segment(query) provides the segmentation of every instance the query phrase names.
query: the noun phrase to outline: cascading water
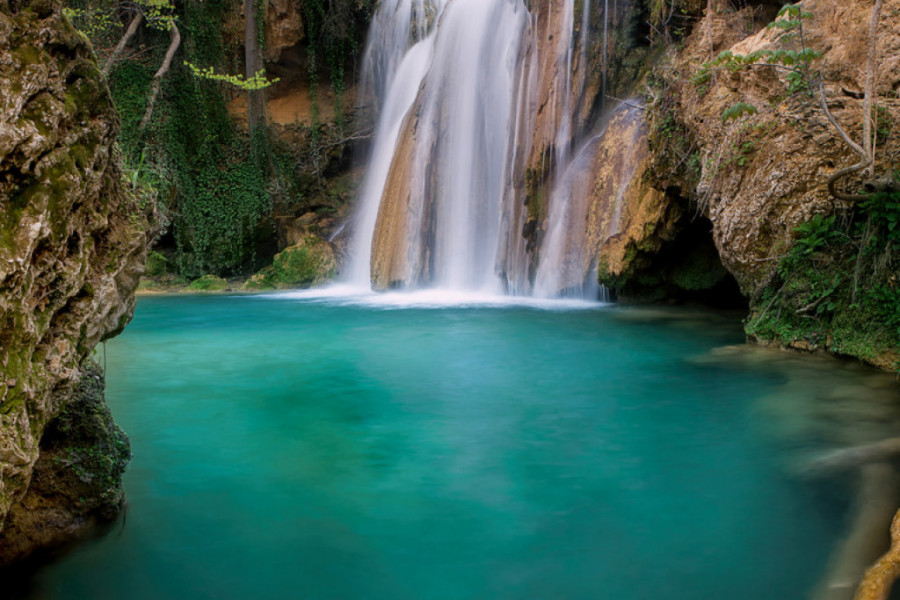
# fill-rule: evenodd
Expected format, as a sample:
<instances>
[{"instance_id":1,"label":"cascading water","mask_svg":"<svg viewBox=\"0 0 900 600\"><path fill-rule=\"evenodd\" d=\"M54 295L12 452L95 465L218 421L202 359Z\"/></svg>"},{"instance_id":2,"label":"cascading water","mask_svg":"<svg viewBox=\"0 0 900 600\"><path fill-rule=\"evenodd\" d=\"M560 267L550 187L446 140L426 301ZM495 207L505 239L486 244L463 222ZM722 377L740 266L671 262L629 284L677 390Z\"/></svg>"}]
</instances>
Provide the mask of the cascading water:
<instances>
[{"instance_id":1,"label":"cascading water","mask_svg":"<svg viewBox=\"0 0 900 600\"><path fill-rule=\"evenodd\" d=\"M370 286L371 242L382 194L403 120L415 99L422 81L430 64L433 50L433 28L428 25L443 8L447 0L386 0L381 3L370 28L369 40L364 61L364 74L361 92L364 98L375 102L380 109L373 146L355 220L355 233L351 242L350 258L347 267L347 279L352 283L363 286Z\"/></svg>"},{"instance_id":2,"label":"cascading water","mask_svg":"<svg viewBox=\"0 0 900 600\"><path fill-rule=\"evenodd\" d=\"M571 241L584 229L587 202L571 202L574 191L590 187L572 183L589 175L597 138L584 123L591 6L584 2L578 19L574 0L546 3L530 12L522 0L383 0L373 21L366 54L363 90L379 109L373 145L355 219L346 276L353 285L377 287L430 287L551 296L574 293L596 294L596 288L585 284L593 256L578 252L580 245ZM540 223L529 247L523 232L527 221L525 179L535 147L543 157L539 175L547 183L547 223Z\"/></svg>"}]
</instances>

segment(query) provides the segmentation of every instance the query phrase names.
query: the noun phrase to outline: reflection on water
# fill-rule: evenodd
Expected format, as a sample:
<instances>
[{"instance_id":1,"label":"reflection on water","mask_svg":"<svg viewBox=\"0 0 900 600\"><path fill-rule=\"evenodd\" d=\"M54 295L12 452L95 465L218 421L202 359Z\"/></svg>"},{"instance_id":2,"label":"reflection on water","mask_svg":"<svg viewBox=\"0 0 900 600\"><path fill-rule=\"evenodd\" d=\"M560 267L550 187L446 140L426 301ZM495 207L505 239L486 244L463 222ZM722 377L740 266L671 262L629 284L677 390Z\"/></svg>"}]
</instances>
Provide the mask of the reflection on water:
<instances>
[{"instance_id":1,"label":"reflection on water","mask_svg":"<svg viewBox=\"0 0 900 600\"><path fill-rule=\"evenodd\" d=\"M131 505L125 530L84 546L33 576L33 598L356 598L389 599L529 598L616 598L666 600L805 598L820 583L843 544L858 486L847 474L813 478L798 475L793 465L819 452L891 435L897 397L890 379L833 362L826 369L789 355L745 349L737 320L688 311L642 311L598 306L561 310L479 303L387 310L382 306L323 297L143 298L127 334L108 344L108 396L116 417L132 438L135 458L125 480ZM861 385L881 399L848 406Z\"/></svg>"}]
</instances>

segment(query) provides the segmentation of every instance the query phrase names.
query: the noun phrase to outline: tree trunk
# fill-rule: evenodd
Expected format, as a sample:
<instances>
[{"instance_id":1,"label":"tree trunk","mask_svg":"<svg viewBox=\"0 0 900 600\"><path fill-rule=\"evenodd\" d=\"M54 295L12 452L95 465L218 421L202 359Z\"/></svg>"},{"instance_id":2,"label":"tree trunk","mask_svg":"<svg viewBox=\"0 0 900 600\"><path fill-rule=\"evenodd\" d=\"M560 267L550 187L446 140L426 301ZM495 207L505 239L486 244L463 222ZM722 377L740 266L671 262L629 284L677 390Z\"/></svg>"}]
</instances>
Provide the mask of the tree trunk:
<instances>
[{"instance_id":1,"label":"tree trunk","mask_svg":"<svg viewBox=\"0 0 900 600\"><path fill-rule=\"evenodd\" d=\"M245 60L246 70L245 75L248 80L254 77L263 70L259 37L259 31L256 16L257 9L254 0L244 0L245 24ZM265 124L265 94L263 89L248 90L248 125L251 133L259 126Z\"/></svg>"}]
</instances>

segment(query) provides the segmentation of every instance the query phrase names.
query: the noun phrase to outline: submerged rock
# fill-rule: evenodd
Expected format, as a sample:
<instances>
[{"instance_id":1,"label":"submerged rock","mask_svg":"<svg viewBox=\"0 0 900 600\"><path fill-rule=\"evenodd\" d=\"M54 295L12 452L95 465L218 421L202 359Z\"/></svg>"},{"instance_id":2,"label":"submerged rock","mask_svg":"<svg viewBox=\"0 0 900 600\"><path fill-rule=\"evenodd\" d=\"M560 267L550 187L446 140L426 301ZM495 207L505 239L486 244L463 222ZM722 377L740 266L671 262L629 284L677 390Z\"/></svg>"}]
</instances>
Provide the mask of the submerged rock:
<instances>
[{"instance_id":1,"label":"submerged rock","mask_svg":"<svg viewBox=\"0 0 900 600\"><path fill-rule=\"evenodd\" d=\"M53 479L58 466L39 461L46 427L73 402L73 388L82 378L82 364L98 342L119 333L130 320L134 306L134 294L145 258L146 224L142 211L123 188L123 178L113 154L118 120L89 44L62 15L57 1L24 0L12 3L0 2L0 531L6 525L11 510L21 510L30 485ZM0 543L0 563L26 555L28 544ZM19 520L17 539L40 541L41 535ZM110 480L109 492L116 496L119 482ZM58 514L76 515L81 508L71 507ZM68 529L62 518L54 527L60 532Z\"/></svg>"}]
</instances>

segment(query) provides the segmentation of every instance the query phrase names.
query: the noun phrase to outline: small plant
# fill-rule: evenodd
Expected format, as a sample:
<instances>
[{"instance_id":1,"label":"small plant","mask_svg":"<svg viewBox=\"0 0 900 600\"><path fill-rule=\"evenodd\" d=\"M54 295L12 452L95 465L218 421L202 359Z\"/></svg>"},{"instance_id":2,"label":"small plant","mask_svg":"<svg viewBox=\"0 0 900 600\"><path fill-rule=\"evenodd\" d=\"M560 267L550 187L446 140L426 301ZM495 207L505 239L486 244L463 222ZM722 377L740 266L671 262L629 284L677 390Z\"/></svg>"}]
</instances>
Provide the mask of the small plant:
<instances>
[{"instance_id":1,"label":"small plant","mask_svg":"<svg viewBox=\"0 0 900 600\"><path fill-rule=\"evenodd\" d=\"M722 112L722 118L723 122L728 122L740 119L743 117L758 114L758 110L751 104L743 102L738 102Z\"/></svg>"},{"instance_id":2,"label":"small plant","mask_svg":"<svg viewBox=\"0 0 900 600\"><path fill-rule=\"evenodd\" d=\"M859 207L868 218L875 231L870 244L871 251L880 251L885 249L889 244L895 247L900 247L900 192L877 194L861 202Z\"/></svg>"},{"instance_id":3,"label":"small plant","mask_svg":"<svg viewBox=\"0 0 900 600\"><path fill-rule=\"evenodd\" d=\"M877 286L870 290L867 295L867 300L873 303L875 309L889 327L895 328L899 336L900 334L900 287L896 286L892 287L886 284Z\"/></svg>"},{"instance_id":4,"label":"small plant","mask_svg":"<svg viewBox=\"0 0 900 600\"><path fill-rule=\"evenodd\" d=\"M702 64L699 70L692 76L691 81L701 94L705 93L715 72L722 69L733 72L752 67L759 68L772 68L786 73L787 91L789 96L804 92L811 95L813 90L813 76L810 63L821 57L821 53L806 46L803 28L803 21L812 17L812 13L802 10L799 4L792 4L783 7L773 22L768 25L768 29L779 29L784 32L779 38L779 42L784 44L798 39L800 47L796 49L785 47L774 49L761 49L745 55L735 54L729 50L723 51L713 60ZM735 116L728 118L723 113L723 120L728 121L749 114L756 114L750 111L751 105L740 101L725 112Z\"/></svg>"}]
</instances>

